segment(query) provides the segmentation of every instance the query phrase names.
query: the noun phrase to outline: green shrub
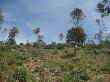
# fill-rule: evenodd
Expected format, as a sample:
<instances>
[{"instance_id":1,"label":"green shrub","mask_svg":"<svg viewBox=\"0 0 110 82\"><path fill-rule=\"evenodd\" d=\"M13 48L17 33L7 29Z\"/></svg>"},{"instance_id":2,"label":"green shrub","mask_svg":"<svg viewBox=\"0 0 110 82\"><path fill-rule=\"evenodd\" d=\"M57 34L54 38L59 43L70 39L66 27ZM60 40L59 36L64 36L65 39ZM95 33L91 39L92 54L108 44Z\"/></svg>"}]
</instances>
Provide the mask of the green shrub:
<instances>
[{"instance_id":1,"label":"green shrub","mask_svg":"<svg viewBox=\"0 0 110 82\"><path fill-rule=\"evenodd\" d=\"M35 49L37 50L32 50L31 52L33 57L38 57L38 56L43 54L42 50L40 49Z\"/></svg>"},{"instance_id":2,"label":"green shrub","mask_svg":"<svg viewBox=\"0 0 110 82\"><path fill-rule=\"evenodd\" d=\"M13 77L14 79L19 81L20 82L26 82L27 78L27 74L26 70L22 68L23 69L16 69L13 74Z\"/></svg>"},{"instance_id":3,"label":"green shrub","mask_svg":"<svg viewBox=\"0 0 110 82\"><path fill-rule=\"evenodd\" d=\"M98 80L95 81L97 82L106 82L102 79L98 79Z\"/></svg>"},{"instance_id":4,"label":"green shrub","mask_svg":"<svg viewBox=\"0 0 110 82\"><path fill-rule=\"evenodd\" d=\"M93 53L96 55L100 54L99 53L99 51L95 49L94 48Z\"/></svg>"},{"instance_id":5,"label":"green shrub","mask_svg":"<svg viewBox=\"0 0 110 82\"><path fill-rule=\"evenodd\" d=\"M86 71L82 69L76 70L72 69L74 70L70 71L70 73L68 73L68 74L64 76L64 82L80 82L82 79L82 81L86 81L90 80L90 77Z\"/></svg>"},{"instance_id":6,"label":"green shrub","mask_svg":"<svg viewBox=\"0 0 110 82\"><path fill-rule=\"evenodd\" d=\"M64 49L65 55L64 55L61 57L65 59L66 58L71 58L76 56L75 51L75 49L71 48L70 49L66 48Z\"/></svg>"},{"instance_id":7,"label":"green shrub","mask_svg":"<svg viewBox=\"0 0 110 82\"><path fill-rule=\"evenodd\" d=\"M64 74L64 81L62 82L80 82L80 77L77 75L75 75L70 73L68 74Z\"/></svg>"},{"instance_id":8,"label":"green shrub","mask_svg":"<svg viewBox=\"0 0 110 82\"><path fill-rule=\"evenodd\" d=\"M36 67L34 70L34 72L43 72L44 71L43 67Z\"/></svg>"},{"instance_id":9,"label":"green shrub","mask_svg":"<svg viewBox=\"0 0 110 82\"><path fill-rule=\"evenodd\" d=\"M38 82L50 82L47 78L43 77L40 77L40 81Z\"/></svg>"},{"instance_id":10,"label":"green shrub","mask_svg":"<svg viewBox=\"0 0 110 82\"><path fill-rule=\"evenodd\" d=\"M16 57L16 59L22 61L23 59L23 61L27 60L27 57L23 54L17 54Z\"/></svg>"},{"instance_id":11,"label":"green shrub","mask_svg":"<svg viewBox=\"0 0 110 82\"><path fill-rule=\"evenodd\" d=\"M101 70L104 72L106 72L110 74L110 62L106 62L108 63L104 64Z\"/></svg>"},{"instance_id":12,"label":"green shrub","mask_svg":"<svg viewBox=\"0 0 110 82\"><path fill-rule=\"evenodd\" d=\"M64 49L64 45L60 43L57 44L57 49L62 50L60 49Z\"/></svg>"},{"instance_id":13,"label":"green shrub","mask_svg":"<svg viewBox=\"0 0 110 82\"><path fill-rule=\"evenodd\" d=\"M0 64L0 72L3 72L5 69L6 71L6 69L4 64Z\"/></svg>"},{"instance_id":14,"label":"green shrub","mask_svg":"<svg viewBox=\"0 0 110 82\"><path fill-rule=\"evenodd\" d=\"M71 71L73 69L73 65L62 61L60 61L56 64L58 64L58 66L60 66L62 71Z\"/></svg>"},{"instance_id":15,"label":"green shrub","mask_svg":"<svg viewBox=\"0 0 110 82\"><path fill-rule=\"evenodd\" d=\"M82 71L79 75L80 79L86 81L88 81L90 78L88 74L86 73L88 72Z\"/></svg>"},{"instance_id":16,"label":"green shrub","mask_svg":"<svg viewBox=\"0 0 110 82\"><path fill-rule=\"evenodd\" d=\"M51 54L55 55L59 52L57 50L52 50Z\"/></svg>"}]
</instances>

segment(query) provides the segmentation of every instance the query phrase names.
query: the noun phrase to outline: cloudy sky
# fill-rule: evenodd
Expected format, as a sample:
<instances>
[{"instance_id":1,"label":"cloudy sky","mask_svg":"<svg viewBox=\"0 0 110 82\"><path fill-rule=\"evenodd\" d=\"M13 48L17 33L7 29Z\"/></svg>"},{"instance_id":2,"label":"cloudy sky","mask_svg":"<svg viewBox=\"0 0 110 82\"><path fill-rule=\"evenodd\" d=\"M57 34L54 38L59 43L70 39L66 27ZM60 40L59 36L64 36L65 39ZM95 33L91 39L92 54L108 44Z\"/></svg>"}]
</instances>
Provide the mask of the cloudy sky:
<instances>
[{"instance_id":1,"label":"cloudy sky","mask_svg":"<svg viewBox=\"0 0 110 82\"><path fill-rule=\"evenodd\" d=\"M0 8L2 9L5 19L4 24L3 22L2 27L8 28L15 27L13 26L18 27L19 31L19 33L17 37L16 38L17 43L29 41L29 42L33 42L36 40L36 36L32 34L32 29L36 27L41 27L41 34L44 35L45 39L44 37L45 42L49 43L52 41L59 42L58 34L62 32L65 36L69 27L70 29L70 25L68 24L69 20L69 15L72 10L77 7L82 9L85 12L86 16L86 20L85 18L83 27L86 33L89 37L91 39L92 39L94 35L98 30L98 28L95 22L96 19L99 18L100 18L100 14L95 11L97 3L101 0L0 0ZM0 34L1 35L0 39L2 40L6 40L7 38L7 34ZM109 17L107 18L105 18L108 25L108 30L110 25L108 23L110 22ZM65 42L65 39L64 40Z\"/></svg>"}]
</instances>

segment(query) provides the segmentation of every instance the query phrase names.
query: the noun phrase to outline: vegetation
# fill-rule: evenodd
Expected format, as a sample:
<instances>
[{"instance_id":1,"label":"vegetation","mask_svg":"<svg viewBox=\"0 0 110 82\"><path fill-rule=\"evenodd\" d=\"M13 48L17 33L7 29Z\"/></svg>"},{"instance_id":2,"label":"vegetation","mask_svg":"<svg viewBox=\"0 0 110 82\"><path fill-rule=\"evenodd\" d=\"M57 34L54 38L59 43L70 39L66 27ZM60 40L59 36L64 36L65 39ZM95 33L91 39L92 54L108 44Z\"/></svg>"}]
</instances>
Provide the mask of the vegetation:
<instances>
[{"instance_id":1,"label":"vegetation","mask_svg":"<svg viewBox=\"0 0 110 82\"><path fill-rule=\"evenodd\" d=\"M23 43L17 44L15 39L17 35L19 32L17 27L13 27L10 29L6 29L6 32L8 32L8 37L7 41L0 41L0 82L110 82L110 31L109 33L105 33L106 31L101 28L98 33L94 36L96 38L92 40L86 40L87 36L83 28L83 21L86 16L85 15L82 9L76 8L70 13L70 22L72 26L67 32L66 37L66 42L62 43L51 42L50 44L45 43L43 39L45 37L44 36L40 34L40 28L37 28L33 29L33 33L35 34L37 38L36 42L32 43L30 43L27 39L27 44ZM98 3L97 7L98 12L100 12L102 17L109 15L110 13L110 7L105 5L107 4L105 3L109 3L108 0L102 0L104 1ZM0 24L2 24L4 19L1 10L0 13ZM59 36L60 41L62 41L64 37L64 33L60 33ZM100 20L98 18L96 21L98 25L100 24ZM98 43L96 43L95 40L98 40Z\"/></svg>"}]
</instances>

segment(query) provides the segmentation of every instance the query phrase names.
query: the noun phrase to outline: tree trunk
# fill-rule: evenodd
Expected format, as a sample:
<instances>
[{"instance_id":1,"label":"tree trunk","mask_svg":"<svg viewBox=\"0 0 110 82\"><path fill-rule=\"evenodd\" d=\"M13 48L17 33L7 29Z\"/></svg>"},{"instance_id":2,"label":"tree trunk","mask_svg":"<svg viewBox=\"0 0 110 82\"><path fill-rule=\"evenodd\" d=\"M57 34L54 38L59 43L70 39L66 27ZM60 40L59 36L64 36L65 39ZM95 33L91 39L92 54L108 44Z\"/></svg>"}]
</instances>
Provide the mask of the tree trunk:
<instances>
[{"instance_id":1,"label":"tree trunk","mask_svg":"<svg viewBox=\"0 0 110 82\"><path fill-rule=\"evenodd\" d=\"M77 51L77 47L75 45L74 49L75 47L74 58L76 55Z\"/></svg>"}]
</instances>

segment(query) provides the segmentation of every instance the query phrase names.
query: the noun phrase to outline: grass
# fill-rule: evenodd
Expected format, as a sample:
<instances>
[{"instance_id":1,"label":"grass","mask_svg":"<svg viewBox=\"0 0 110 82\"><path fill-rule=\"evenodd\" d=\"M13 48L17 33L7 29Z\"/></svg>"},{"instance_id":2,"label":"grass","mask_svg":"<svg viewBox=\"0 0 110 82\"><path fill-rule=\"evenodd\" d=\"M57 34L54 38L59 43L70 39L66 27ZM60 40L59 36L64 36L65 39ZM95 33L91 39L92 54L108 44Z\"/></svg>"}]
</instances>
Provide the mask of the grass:
<instances>
[{"instance_id":1,"label":"grass","mask_svg":"<svg viewBox=\"0 0 110 82\"><path fill-rule=\"evenodd\" d=\"M14 73L16 77L17 75L17 80L22 79L19 81L22 82L21 80L23 80L23 82L89 82L89 81L94 82L102 82L104 81L99 79L105 79L104 75L102 78L96 79L97 78L101 75L107 74L109 77L110 71L110 64L109 60L110 56L109 53L103 53L109 51L109 49L91 50L89 50L85 48L81 48L77 50L77 55L73 58L70 54L74 55L74 48L65 48L60 50L56 49L47 49L29 48L28 48L24 46L23 47L19 47L16 49L9 49L6 51L0 51L0 73L1 78L8 80L10 82L14 82L16 81L12 81L16 79L13 75ZM16 71L16 69L21 69L21 70ZM24 72L22 69L25 69ZM20 78L23 77L24 79ZM97 53L98 51L98 55ZM10 78L9 76L10 74ZM27 77L24 77L25 76Z\"/></svg>"}]
</instances>

